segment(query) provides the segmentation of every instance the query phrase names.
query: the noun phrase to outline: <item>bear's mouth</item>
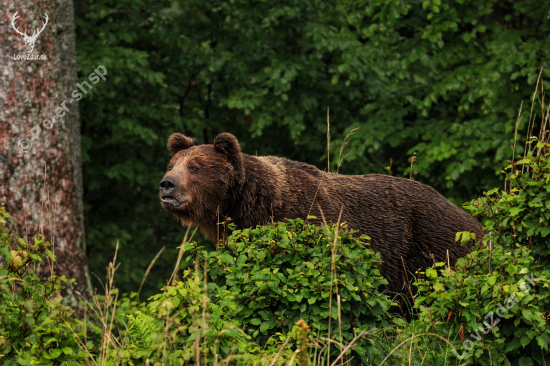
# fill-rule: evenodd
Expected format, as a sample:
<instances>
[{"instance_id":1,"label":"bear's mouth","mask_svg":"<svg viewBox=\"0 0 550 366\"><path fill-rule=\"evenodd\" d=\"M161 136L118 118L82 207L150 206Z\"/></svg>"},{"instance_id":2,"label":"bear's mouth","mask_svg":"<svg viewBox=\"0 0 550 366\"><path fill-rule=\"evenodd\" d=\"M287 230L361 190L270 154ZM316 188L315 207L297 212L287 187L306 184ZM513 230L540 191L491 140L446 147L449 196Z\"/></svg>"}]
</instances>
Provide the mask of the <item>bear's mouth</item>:
<instances>
[{"instance_id":1,"label":"bear's mouth","mask_svg":"<svg viewBox=\"0 0 550 366\"><path fill-rule=\"evenodd\" d=\"M162 203L168 206L174 207L178 207L187 202L189 200L184 200L182 201L172 196L163 196L161 199Z\"/></svg>"}]
</instances>

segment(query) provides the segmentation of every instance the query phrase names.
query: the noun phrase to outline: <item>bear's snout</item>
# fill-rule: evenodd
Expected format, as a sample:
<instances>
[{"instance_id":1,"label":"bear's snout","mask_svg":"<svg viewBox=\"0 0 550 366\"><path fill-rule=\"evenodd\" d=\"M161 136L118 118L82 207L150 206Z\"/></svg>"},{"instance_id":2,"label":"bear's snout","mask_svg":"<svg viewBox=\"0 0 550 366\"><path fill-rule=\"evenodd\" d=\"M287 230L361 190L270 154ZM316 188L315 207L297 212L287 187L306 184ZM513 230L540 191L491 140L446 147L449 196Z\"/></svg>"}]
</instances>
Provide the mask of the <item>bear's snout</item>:
<instances>
[{"instance_id":1,"label":"bear's snout","mask_svg":"<svg viewBox=\"0 0 550 366\"><path fill-rule=\"evenodd\" d=\"M168 177L162 179L160 183L159 188L162 193L167 195L171 193L176 189L178 184L177 183L175 179Z\"/></svg>"},{"instance_id":2,"label":"bear's snout","mask_svg":"<svg viewBox=\"0 0 550 366\"><path fill-rule=\"evenodd\" d=\"M185 203L175 197L174 192L178 186L178 182L174 178L168 177L164 177L161 181L159 185L159 189L162 203L167 206L177 207Z\"/></svg>"}]
</instances>

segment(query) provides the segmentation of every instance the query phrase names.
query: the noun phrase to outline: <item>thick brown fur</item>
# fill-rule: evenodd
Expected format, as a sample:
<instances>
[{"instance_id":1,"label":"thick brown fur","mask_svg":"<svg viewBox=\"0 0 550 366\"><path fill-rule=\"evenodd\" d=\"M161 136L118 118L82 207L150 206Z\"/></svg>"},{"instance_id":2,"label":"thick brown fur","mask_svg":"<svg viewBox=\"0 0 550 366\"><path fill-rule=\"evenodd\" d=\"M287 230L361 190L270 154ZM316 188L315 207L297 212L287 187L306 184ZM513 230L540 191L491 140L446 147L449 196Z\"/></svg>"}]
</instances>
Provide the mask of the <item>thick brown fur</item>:
<instances>
[{"instance_id":1,"label":"thick brown fur","mask_svg":"<svg viewBox=\"0 0 550 366\"><path fill-rule=\"evenodd\" d=\"M327 221L337 222L340 212L343 207L341 222L347 222L349 227L371 237L371 248L381 253L384 262L380 271L389 283L389 289L399 293L408 292L406 282L416 270L431 266L435 262L447 262L447 250L451 266L469 251L469 245L463 246L455 242L456 233L462 231L474 232L480 239L483 233L481 224L446 199L431 187L411 180L378 174L350 176L326 173L310 165L277 157L255 157L242 154L237 140L232 134L224 133L216 138L214 144L193 146L190 139L180 134L172 134L167 145L173 155L165 177L177 181L177 186L169 195L180 202L186 202L177 207L163 201L162 205L180 219L183 224L199 227L204 234L216 242L218 233L218 218L230 217L240 230L273 221L299 218L306 219L308 214L319 218L315 223L322 224L320 206Z\"/></svg>"}]
</instances>

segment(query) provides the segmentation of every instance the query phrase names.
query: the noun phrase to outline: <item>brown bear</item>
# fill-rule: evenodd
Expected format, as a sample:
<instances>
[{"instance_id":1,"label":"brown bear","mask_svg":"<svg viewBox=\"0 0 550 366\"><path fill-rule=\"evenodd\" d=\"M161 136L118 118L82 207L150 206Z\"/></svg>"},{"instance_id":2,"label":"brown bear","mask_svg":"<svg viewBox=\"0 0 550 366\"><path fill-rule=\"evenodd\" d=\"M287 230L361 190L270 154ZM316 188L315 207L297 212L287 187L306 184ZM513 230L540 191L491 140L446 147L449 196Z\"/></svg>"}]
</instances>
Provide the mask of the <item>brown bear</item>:
<instances>
[{"instance_id":1,"label":"brown bear","mask_svg":"<svg viewBox=\"0 0 550 366\"><path fill-rule=\"evenodd\" d=\"M389 291L400 293L409 292L406 286L407 281L416 270L431 266L435 262L447 262L447 251L452 266L460 256L468 254L470 245L462 246L455 241L456 233L462 231L474 232L480 239L483 233L481 224L430 187L415 181L386 175L373 174L350 176L326 173L310 165L277 157L254 157L242 153L237 139L229 133L223 133L216 137L213 145L195 145L192 139L175 132L168 140L168 149L172 155L165 175L160 184L160 197L162 206L176 216L183 224L197 227L214 241L218 240L218 218L230 217L239 229L247 228L285 219L305 218L309 215L319 217L315 223L321 224L322 213L327 221L337 222L341 211L341 222L346 222L349 227L369 236L372 249L381 253L384 262L380 269L382 275L389 281Z\"/></svg>"}]
</instances>

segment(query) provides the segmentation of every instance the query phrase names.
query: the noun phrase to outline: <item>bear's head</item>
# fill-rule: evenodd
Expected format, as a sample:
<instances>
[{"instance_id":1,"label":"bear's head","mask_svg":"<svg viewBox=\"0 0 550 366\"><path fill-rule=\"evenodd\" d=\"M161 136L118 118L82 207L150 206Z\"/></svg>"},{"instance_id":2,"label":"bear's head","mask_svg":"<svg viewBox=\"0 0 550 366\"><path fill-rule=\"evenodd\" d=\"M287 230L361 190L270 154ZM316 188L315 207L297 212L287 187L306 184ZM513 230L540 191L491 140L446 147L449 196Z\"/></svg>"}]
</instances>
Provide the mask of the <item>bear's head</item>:
<instances>
[{"instance_id":1,"label":"bear's head","mask_svg":"<svg viewBox=\"0 0 550 366\"><path fill-rule=\"evenodd\" d=\"M179 133L174 133L169 137L167 145L172 157L168 165L166 174L160 182L159 193L161 204L164 208L177 216L184 224L201 225L216 219L218 214L224 212L227 206L231 204L235 194L244 183L245 175L243 158L238 141L232 134L224 133L217 136L212 145L195 145L192 139Z\"/></svg>"}]
</instances>

